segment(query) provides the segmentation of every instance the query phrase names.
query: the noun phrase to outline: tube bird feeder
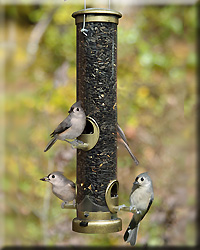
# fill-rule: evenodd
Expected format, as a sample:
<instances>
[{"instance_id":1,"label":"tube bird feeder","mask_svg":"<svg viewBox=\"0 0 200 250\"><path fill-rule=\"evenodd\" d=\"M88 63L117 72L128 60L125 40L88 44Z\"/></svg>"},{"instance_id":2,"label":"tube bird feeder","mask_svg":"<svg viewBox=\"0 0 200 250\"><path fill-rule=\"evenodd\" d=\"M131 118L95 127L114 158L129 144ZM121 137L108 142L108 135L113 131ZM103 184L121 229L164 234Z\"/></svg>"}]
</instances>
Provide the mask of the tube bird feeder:
<instances>
[{"instance_id":1,"label":"tube bird feeder","mask_svg":"<svg viewBox=\"0 0 200 250\"><path fill-rule=\"evenodd\" d=\"M117 163L117 29L118 19L122 16L119 12L108 9L92 9L79 10L71 15L75 18L77 29L77 99L82 101L82 106L87 116L86 128L82 135L78 138L88 145L88 147L77 150L77 197L76 201L77 217L73 219L72 227L73 231L84 233L108 233L120 231L122 227L121 219L117 217L117 213L109 209L108 203L118 203Z\"/></svg>"}]
</instances>

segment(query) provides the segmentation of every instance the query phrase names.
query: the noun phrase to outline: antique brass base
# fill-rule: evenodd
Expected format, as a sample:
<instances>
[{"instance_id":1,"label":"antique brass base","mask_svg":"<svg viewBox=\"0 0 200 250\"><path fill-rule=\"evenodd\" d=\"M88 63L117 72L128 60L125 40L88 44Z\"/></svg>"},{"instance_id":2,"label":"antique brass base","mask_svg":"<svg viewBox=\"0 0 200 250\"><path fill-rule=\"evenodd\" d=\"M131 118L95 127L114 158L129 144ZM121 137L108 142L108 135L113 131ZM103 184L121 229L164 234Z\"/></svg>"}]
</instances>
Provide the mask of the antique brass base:
<instances>
[{"instance_id":1,"label":"antique brass base","mask_svg":"<svg viewBox=\"0 0 200 250\"><path fill-rule=\"evenodd\" d=\"M117 213L113 214L109 212L78 212L78 217L73 219L72 226L72 230L76 232L83 233L93 234L98 233L110 233L117 232L122 230L122 220L119 218L117 218Z\"/></svg>"}]
</instances>

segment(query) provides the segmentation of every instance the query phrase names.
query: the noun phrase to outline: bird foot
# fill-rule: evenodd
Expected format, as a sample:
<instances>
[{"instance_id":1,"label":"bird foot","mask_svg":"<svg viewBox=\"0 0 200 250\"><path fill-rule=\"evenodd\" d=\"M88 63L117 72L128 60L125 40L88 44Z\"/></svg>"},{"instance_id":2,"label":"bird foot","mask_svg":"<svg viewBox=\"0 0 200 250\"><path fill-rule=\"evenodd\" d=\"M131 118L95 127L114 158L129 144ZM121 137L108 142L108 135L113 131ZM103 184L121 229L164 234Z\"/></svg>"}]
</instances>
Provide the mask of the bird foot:
<instances>
[{"instance_id":1,"label":"bird foot","mask_svg":"<svg viewBox=\"0 0 200 250\"><path fill-rule=\"evenodd\" d=\"M79 144L84 144L84 142L80 140L76 139L74 140Z\"/></svg>"},{"instance_id":2,"label":"bird foot","mask_svg":"<svg viewBox=\"0 0 200 250\"><path fill-rule=\"evenodd\" d=\"M74 198L73 202L73 206L76 207L76 200Z\"/></svg>"},{"instance_id":3,"label":"bird foot","mask_svg":"<svg viewBox=\"0 0 200 250\"><path fill-rule=\"evenodd\" d=\"M87 148L88 146L88 144L83 142L84 141L81 141L77 139L76 139L71 143L73 150L74 148L79 149L83 149L83 150Z\"/></svg>"},{"instance_id":4,"label":"bird foot","mask_svg":"<svg viewBox=\"0 0 200 250\"><path fill-rule=\"evenodd\" d=\"M61 204L61 208L64 209L65 207L65 205L69 204L67 203L69 202L65 201Z\"/></svg>"},{"instance_id":5,"label":"bird foot","mask_svg":"<svg viewBox=\"0 0 200 250\"><path fill-rule=\"evenodd\" d=\"M64 140L67 142L71 144L72 146L72 148L76 148L78 145L83 144L85 143L79 140L75 139L72 141Z\"/></svg>"},{"instance_id":6,"label":"bird foot","mask_svg":"<svg viewBox=\"0 0 200 250\"><path fill-rule=\"evenodd\" d=\"M137 214L141 214L141 211L136 209L136 207L134 206L130 206L130 211ZM134 211L132 211L133 208Z\"/></svg>"},{"instance_id":7,"label":"bird foot","mask_svg":"<svg viewBox=\"0 0 200 250\"><path fill-rule=\"evenodd\" d=\"M133 212L131 211L132 209L136 211L133 211L137 213L137 211L138 211L135 206L130 206L130 211Z\"/></svg>"},{"instance_id":8,"label":"bird foot","mask_svg":"<svg viewBox=\"0 0 200 250\"><path fill-rule=\"evenodd\" d=\"M119 211L123 208L127 206L124 204L118 206L118 211Z\"/></svg>"}]
</instances>

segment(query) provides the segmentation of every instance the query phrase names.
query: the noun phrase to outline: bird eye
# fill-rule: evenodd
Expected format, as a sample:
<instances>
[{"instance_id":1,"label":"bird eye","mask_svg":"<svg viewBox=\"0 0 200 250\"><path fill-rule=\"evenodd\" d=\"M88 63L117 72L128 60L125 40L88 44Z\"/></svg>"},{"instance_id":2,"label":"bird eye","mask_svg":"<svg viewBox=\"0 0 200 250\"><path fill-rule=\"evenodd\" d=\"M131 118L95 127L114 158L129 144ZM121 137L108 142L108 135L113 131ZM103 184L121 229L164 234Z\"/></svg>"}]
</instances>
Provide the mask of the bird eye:
<instances>
[{"instance_id":1,"label":"bird eye","mask_svg":"<svg viewBox=\"0 0 200 250\"><path fill-rule=\"evenodd\" d=\"M144 181L144 179L145 178L141 177L141 181Z\"/></svg>"},{"instance_id":2,"label":"bird eye","mask_svg":"<svg viewBox=\"0 0 200 250\"><path fill-rule=\"evenodd\" d=\"M77 111L79 111L79 108L77 108Z\"/></svg>"},{"instance_id":3,"label":"bird eye","mask_svg":"<svg viewBox=\"0 0 200 250\"><path fill-rule=\"evenodd\" d=\"M52 175L52 178L55 178L55 175Z\"/></svg>"}]
</instances>

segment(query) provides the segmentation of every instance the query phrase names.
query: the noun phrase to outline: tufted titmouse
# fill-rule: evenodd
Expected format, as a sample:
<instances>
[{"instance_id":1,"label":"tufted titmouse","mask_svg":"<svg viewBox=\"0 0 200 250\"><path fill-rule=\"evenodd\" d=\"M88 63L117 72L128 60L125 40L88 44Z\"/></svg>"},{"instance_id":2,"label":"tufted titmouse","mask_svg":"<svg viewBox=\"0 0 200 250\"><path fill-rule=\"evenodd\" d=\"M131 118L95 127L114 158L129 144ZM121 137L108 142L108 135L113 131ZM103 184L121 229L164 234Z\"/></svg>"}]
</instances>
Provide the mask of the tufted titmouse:
<instances>
[{"instance_id":1,"label":"tufted titmouse","mask_svg":"<svg viewBox=\"0 0 200 250\"><path fill-rule=\"evenodd\" d=\"M49 142L44 151L45 152L51 148L57 140L61 140L66 141L72 144L77 143L83 143L75 138L81 135L85 127L86 123L86 116L84 111L81 106L81 101L79 101L73 104L68 112L69 113L68 117L63 120L58 126L50 135L53 139ZM71 142L66 139L73 139L75 140Z\"/></svg>"},{"instance_id":2,"label":"tufted titmouse","mask_svg":"<svg viewBox=\"0 0 200 250\"><path fill-rule=\"evenodd\" d=\"M138 232L140 222L144 217L148 211L153 201L154 197L154 195L152 181L149 175L145 172L138 175L135 180L133 184L132 190L130 196L130 204L131 204L130 208L131 210L134 206L137 210L137 211L133 216L131 221L124 235L124 240L128 243L129 241L131 245L135 245L137 236L137 230Z\"/></svg>"},{"instance_id":3,"label":"tufted titmouse","mask_svg":"<svg viewBox=\"0 0 200 250\"><path fill-rule=\"evenodd\" d=\"M139 162L132 152L130 148L129 149L129 145L125 135L123 131L119 125L118 123L117 126L117 131L121 137L124 144L124 145L128 151L130 155L134 161L137 166L139 163Z\"/></svg>"},{"instance_id":4,"label":"tufted titmouse","mask_svg":"<svg viewBox=\"0 0 200 250\"><path fill-rule=\"evenodd\" d=\"M57 171L54 172L50 173L49 175L40 179L40 180L50 182L52 185L52 192L60 199L64 201L61 206L63 209L64 207L64 205L67 204L72 200L75 207L75 200L76 196L75 187L75 183L72 181L66 178L63 174L63 172Z\"/></svg>"}]
</instances>

